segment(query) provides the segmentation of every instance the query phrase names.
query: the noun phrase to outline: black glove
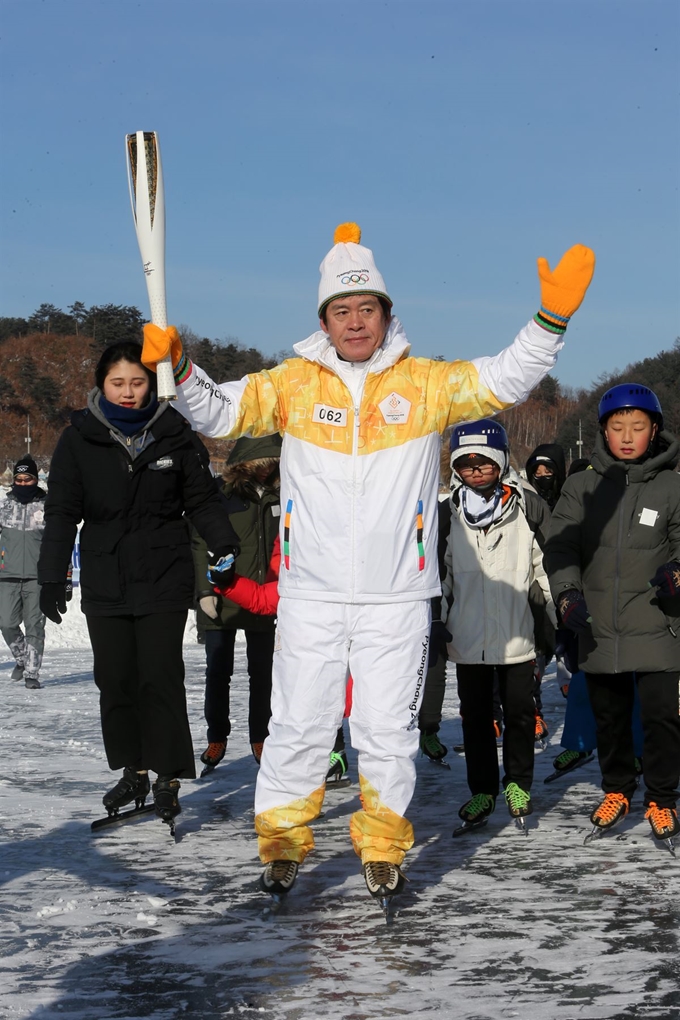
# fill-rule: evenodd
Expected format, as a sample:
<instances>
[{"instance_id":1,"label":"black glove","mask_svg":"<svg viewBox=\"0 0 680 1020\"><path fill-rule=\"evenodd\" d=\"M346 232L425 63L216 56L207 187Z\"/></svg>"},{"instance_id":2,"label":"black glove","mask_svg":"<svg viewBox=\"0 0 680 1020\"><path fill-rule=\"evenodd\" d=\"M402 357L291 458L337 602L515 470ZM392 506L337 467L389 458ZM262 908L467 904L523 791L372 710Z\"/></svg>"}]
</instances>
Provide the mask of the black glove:
<instances>
[{"instance_id":1,"label":"black glove","mask_svg":"<svg viewBox=\"0 0 680 1020\"><path fill-rule=\"evenodd\" d=\"M662 597L674 597L680 594L680 563L677 561L671 561L658 568L654 576L650 582L650 587L656 587L658 595Z\"/></svg>"},{"instance_id":2,"label":"black glove","mask_svg":"<svg viewBox=\"0 0 680 1020\"><path fill-rule=\"evenodd\" d=\"M558 596L558 609L563 626L578 634L588 630L591 620L583 594L575 589L568 589Z\"/></svg>"},{"instance_id":3,"label":"black glove","mask_svg":"<svg viewBox=\"0 0 680 1020\"><path fill-rule=\"evenodd\" d=\"M440 654L445 658L447 657L446 644L452 640L452 634L447 630L446 626L442 620L435 619L431 623L428 657L428 669L433 667L436 663Z\"/></svg>"},{"instance_id":4,"label":"black glove","mask_svg":"<svg viewBox=\"0 0 680 1020\"><path fill-rule=\"evenodd\" d=\"M235 573L235 557L239 551L231 547L216 550L215 552L209 552L209 561L207 577L212 586L222 589L229 587L233 584Z\"/></svg>"},{"instance_id":5,"label":"black glove","mask_svg":"<svg viewBox=\"0 0 680 1020\"><path fill-rule=\"evenodd\" d=\"M48 582L41 585L39 600L40 611L49 619L56 624L60 624L62 619L61 614L65 614L66 610L66 584L62 582Z\"/></svg>"}]
</instances>

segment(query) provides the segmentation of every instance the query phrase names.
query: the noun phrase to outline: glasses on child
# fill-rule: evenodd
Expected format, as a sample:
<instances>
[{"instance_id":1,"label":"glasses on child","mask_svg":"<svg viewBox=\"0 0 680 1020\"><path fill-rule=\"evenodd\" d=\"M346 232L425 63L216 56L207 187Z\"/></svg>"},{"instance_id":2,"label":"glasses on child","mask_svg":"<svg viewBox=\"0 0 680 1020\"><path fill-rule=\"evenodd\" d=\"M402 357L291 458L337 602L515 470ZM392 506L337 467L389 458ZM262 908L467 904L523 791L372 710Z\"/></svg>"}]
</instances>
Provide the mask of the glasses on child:
<instances>
[{"instance_id":1,"label":"glasses on child","mask_svg":"<svg viewBox=\"0 0 680 1020\"><path fill-rule=\"evenodd\" d=\"M455 468L458 473L462 475L471 475L478 472L484 475L489 475L498 467L493 463L473 463L462 461L455 462Z\"/></svg>"}]
</instances>

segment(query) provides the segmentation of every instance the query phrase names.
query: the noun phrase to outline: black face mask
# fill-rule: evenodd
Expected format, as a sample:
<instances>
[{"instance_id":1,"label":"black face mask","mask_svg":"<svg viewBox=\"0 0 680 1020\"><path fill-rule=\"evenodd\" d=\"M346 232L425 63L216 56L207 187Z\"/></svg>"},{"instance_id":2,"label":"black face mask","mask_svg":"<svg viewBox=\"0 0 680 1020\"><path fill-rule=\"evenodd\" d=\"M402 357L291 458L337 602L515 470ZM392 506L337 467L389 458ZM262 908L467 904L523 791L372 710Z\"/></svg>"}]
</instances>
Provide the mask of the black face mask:
<instances>
[{"instance_id":1,"label":"black face mask","mask_svg":"<svg viewBox=\"0 0 680 1020\"><path fill-rule=\"evenodd\" d=\"M11 490L12 495L21 503L24 504L31 502L34 497L38 483L28 485L24 484L21 485L16 483L12 485Z\"/></svg>"},{"instance_id":2,"label":"black face mask","mask_svg":"<svg viewBox=\"0 0 680 1020\"><path fill-rule=\"evenodd\" d=\"M541 496L546 500L557 497L557 477L553 474L534 477L533 484Z\"/></svg>"}]
</instances>

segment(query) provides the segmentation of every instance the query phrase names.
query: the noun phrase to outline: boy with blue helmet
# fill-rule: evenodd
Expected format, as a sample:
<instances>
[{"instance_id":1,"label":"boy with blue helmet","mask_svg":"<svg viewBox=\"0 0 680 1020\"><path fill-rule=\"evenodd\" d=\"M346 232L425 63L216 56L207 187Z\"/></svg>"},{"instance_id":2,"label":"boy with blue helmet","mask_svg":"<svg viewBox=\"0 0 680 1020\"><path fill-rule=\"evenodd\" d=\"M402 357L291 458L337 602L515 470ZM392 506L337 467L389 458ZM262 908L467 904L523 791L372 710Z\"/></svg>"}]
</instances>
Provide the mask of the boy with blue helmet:
<instances>
[{"instance_id":1,"label":"boy with blue helmet","mask_svg":"<svg viewBox=\"0 0 680 1020\"><path fill-rule=\"evenodd\" d=\"M466 757L467 780L472 796L458 811L464 824L453 834L484 824L494 809L500 781L494 726L493 699L494 673L498 675L504 718L503 751L503 788L509 812L524 829L524 817L533 811L530 792L533 777L535 716L533 693L535 649L534 620L528 592L536 579L554 627L555 619L547 578L542 565L542 537L547 534L548 511L537 494L526 489L510 465L507 434L500 423L491 419L457 425L451 436L451 527L446 553L447 574L443 584L446 624L452 638L448 646L449 657L456 663Z\"/></svg>"},{"instance_id":2,"label":"boy with blue helmet","mask_svg":"<svg viewBox=\"0 0 680 1020\"><path fill-rule=\"evenodd\" d=\"M636 785L631 722L634 684L639 692L644 737L643 760L646 814L656 838L668 840L680 830L676 807L680 777L680 716L678 712L678 684L680 677L680 477L675 470L680 450L677 440L663 429L662 408L654 392L644 385L625 382L605 392L599 404L600 429L590 469L567 479L552 519L546 559L552 590L564 626L578 634L578 663L585 672L597 729L597 741L605 798L590 816L596 831L610 828L627 814Z\"/></svg>"}]
</instances>

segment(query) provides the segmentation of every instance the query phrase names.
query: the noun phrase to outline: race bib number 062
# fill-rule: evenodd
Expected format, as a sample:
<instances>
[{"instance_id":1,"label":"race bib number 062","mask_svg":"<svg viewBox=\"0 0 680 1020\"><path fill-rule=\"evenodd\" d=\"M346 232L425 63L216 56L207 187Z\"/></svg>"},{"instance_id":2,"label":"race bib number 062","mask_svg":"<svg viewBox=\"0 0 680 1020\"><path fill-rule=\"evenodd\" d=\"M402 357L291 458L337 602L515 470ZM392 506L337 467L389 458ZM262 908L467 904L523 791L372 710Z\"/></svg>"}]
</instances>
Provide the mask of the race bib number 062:
<instances>
[{"instance_id":1,"label":"race bib number 062","mask_svg":"<svg viewBox=\"0 0 680 1020\"><path fill-rule=\"evenodd\" d=\"M312 418L312 422L344 427L347 425L347 409L336 408L331 406L317 403L314 406Z\"/></svg>"}]
</instances>

